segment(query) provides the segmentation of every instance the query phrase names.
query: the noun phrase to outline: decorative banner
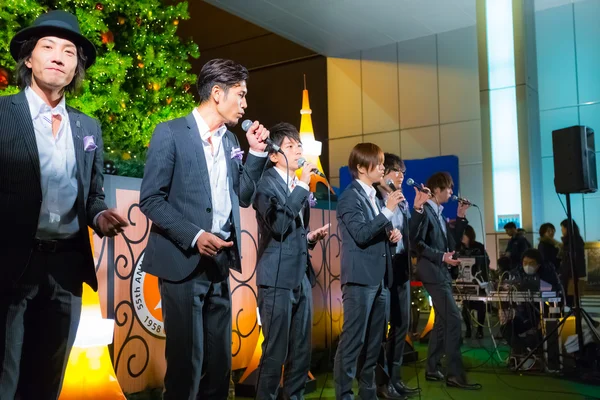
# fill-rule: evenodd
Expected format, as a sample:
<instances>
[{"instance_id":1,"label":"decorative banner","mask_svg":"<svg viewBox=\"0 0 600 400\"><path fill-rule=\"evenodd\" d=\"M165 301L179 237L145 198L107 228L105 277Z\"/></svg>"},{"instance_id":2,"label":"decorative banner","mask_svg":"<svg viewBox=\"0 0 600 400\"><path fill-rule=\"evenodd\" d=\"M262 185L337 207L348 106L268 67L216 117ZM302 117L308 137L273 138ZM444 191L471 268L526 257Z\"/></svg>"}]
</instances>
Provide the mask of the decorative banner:
<instances>
[{"instance_id":1,"label":"decorative banner","mask_svg":"<svg viewBox=\"0 0 600 400\"><path fill-rule=\"evenodd\" d=\"M105 190L108 204L126 218L130 224L123 234L113 239L93 237L99 284L99 291L103 317L115 319L115 333L112 348L112 357L118 380L125 393L134 393L150 388L161 387L166 367L164 355L165 337L157 278L141 271L140 267L151 226L149 221L139 208L139 179L105 176ZM311 254L311 259L317 278L313 293L314 310L312 343L314 348L328 349L339 336L342 324L341 290L340 283L340 259L341 241L337 231L336 212L313 208L311 212L311 227L317 228L331 222L331 235L315 247ZM259 338L259 330L256 312L257 306L257 291L255 281L255 269L257 254L257 227L254 209L241 209L242 233L242 274L231 271L230 282L232 302L232 366L234 370L247 367Z\"/></svg>"}]
</instances>

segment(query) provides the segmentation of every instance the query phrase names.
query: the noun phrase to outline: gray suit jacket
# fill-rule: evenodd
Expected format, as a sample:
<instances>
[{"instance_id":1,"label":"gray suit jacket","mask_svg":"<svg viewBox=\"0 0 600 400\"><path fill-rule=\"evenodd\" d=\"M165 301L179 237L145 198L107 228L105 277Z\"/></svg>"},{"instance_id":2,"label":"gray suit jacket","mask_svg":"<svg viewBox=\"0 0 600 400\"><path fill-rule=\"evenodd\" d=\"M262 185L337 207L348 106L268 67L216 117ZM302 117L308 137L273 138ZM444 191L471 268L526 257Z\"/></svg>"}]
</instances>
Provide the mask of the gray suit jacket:
<instances>
[{"instance_id":1,"label":"gray suit jacket","mask_svg":"<svg viewBox=\"0 0 600 400\"><path fill-rule=\"evenodd\" d=\"M392 262L391 257L394 251L391 246L386 233L392 229L392 224L382 212L375 216L367 195L358 182L353 180L340 196L337 207L337 217L342 235L341 274L341 284L350 283L375 286L380 284L385 276L387 285L391 286L393 281Z\"/></svg>"},{"instance_id":2,"label":"gray suit jacket","mask_svg":"<svg viewBox=\"0 0 600 400\"><path fill-rule=\"evenodd\" d=\"M16 281L23 273L31 254L37 229L42 198L39 156L34 129L28 104L24 91L15 95L0 97L0 218L5 228L0 231L0 269L2 276L1 280L6 283ZM67 107L71 127L76 159L78 194L76 203L81 236L84 240L82 250L86 260L81 272L83 280L96 290L97 286L94 263L88 233L88 226L96 229L93 225L93 219L101 211L107 209L104 199L103 184L103 143L101 129L98 121L71 107ZM90 152L84 152L83 138L92 135L98 148ZM102 237L101 233L96 231Z\"/></svg>"},{"instance_id":3,"label":"gray suit jacket","mask_svg":"<svg viewBox=\"0 0 600 400\"><path fill-rule=\"evenodd\" d=\"M140 209L153 222L141 270L167 280L176 281L186 279L200 264L202 259L199 252L191 243L201 228L211 233L212 225L212 207L211 190L206 160L198 127L194 117L192 113L186 116L159 124L155 130L149 147L140 196ZM234 269L241 271L241 264L239 254L241 254L240 207L248 207L251 203L259 179L267 159L249 155L244 166L239 160L230 158L232 148L239 147L239 143L233 132L227 131L223 138L222 144L226 159L234 229L231 239L235 241L234 251L238 253L237 261Z\"/></svg>"},{"instance_id":4,"label":"gray suit jacket","mask_svg":"<svg viewBox=\"0 0 600 400\"><path fill-rule=\"evenodd\" d=\"M286 184L274 167L268 169L264 174L258 185L253 205L256 211L259 235L258 248L257 276L256 281L257 285L273 286L289 289L296 289L301 283L303 278L306 274L313 286L315 282L315 276L308 253L308 249L314 247L308 245L307 238L310 214L310 207L308 203L309 192L298 186L289 194ZM302 220L298 217L302 211ZM281 249L281 263L279 258Z\"/></svg>"},{"instance_id":5,"label":"gray suit jacket","mask_svg":"<svg viewBox=\"0 0 600 400\"><path fill-rule=\"evenodd\" d=\"M441 222L431 205L426 203L423 207L424 209L423 213L413 212L410 222L411 246L416 250L418 259L417 268L417 273L420 280L425 283L444 283L452 281L448 265L442 262L443 256L445 252L454 251L461 239L468 222L465 218L457 218L455 226L451 227L445 221L447 234L443 233Z\"/></svg>"}]
</instances>

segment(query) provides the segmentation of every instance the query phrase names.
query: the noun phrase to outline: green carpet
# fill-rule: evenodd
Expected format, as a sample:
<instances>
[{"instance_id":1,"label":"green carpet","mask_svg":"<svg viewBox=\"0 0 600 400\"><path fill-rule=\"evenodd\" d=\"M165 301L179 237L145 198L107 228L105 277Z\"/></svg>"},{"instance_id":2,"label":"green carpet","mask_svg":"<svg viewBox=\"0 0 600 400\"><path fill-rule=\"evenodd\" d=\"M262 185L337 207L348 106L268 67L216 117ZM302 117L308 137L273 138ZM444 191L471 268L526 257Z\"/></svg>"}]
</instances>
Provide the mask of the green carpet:
<instances>
[{"instance_id":1,"label":"green carpet","mask_svg":"<svg viewBox=\"0 0 600 400\"><path fill-rule=\"evenodd\" d=\"M516 374L497 361L497 357L493 357L494 365L489 352L494 347L490 339L481 341L475 340L468 341L463 347L463 359L468 372L469 381L480 383L484 386L481 391L466 391L458 389L446 388L444 384L437 382L427 382L424 378L424 362L417 363L416 370L414 365L404 365L403 370L404 381L410 386L415 386L419 384L422 389L421 398L431 400L443 399L472 400L515 400L519 399L530 400L544 399L548 400L587 399L600 398L600 387L575 382L539 372L531 372ZM306 399L318 399L331 400L335 399L335 394L333 378L331 374L317 374L317 385L318 389L314 392L306 395ZM427 344L417 344L416 348L421 359L425 358L427 350ZM500 356L507 357L506 347L501 347ZM236 400L251 400L246 398L236 397ZM357 393L357 386L355 382L355 396ZM411 398L418 399L418 395Z\"/></svg>"},{"instance_id":2,"label":"green carpet","mask_svg":"<svg viewBox=\"0 0 600 400\"><path fill-rule=\"evenodd\" d=\"M410 386L420 385L422 389L421 398L429 400L445 399L452 400L507 400L537 400L600 399L600 386L578 383L558 376L536 372L527 372L516 374L497 361L497 356L490 358L490 352L493 347L492 341L488 337L483 340L467 340L463 348L463 359L468 372L469 381L483 384L483 390L473 392L449 388L438 382L427 382L424 378L424 361L427 351L427 344L417 344L416 348L422 361L415 364L403 366L404 381ZM306 395L305 399L313 399L334 400L335 396L333 377L331 373L316 373L317 390ZM126 397L131 400L159 400L161 396L161 390L156 389L130 395ZM506 358L507 352L506 346L500 346L500 355ZM313 362L318 362L318 357L327 355L322 353L313 355ZM241 371L235 371L234 379L239 378ZM252 400L250 399L236 396L236 400ZM411 399L420 399L417 395ZM355 382L355 395L357 387Z\"/></svg>"}]
</instances>

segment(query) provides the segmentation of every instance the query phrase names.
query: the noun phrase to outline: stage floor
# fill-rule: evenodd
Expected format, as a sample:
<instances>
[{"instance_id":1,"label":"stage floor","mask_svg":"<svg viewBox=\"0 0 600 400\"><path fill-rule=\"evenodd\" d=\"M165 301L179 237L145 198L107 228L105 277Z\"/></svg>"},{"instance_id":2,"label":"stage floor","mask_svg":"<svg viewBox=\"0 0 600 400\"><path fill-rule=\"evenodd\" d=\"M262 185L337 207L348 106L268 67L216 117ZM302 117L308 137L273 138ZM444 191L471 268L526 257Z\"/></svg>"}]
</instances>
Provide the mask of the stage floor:
<instances>
[{"instance_id":1,"label":"stage floor","mask_svg":"<svg viewBox=\"0 0 600 400\"><path fill-rule=\"evenodd\" d=\"M424 381L424 362L427 352L427 343L417 343L415 347L419 354L420 362L403 366L403 377L408 386L418 386L422 388L421 398L429 400L445 399L468 400L495 400L535 400L600 399L600 386L576 382L557 375L545 374L538 371L517 373L510 371L506 365L499 362L496 353L492 359L490 355L494 346L487 329L483 340L465 339L462 348L464 362L468 372L469 380L483 384L483 390L473 392L456 389L446 388L444 384ZM317 390L306 395L306 399L316 399L331 400L335 399L334 383L332 374L325 366L329 354L325 351L313 354L313 370L317 379ZM126 396L130 400L160 400L160 390L153 390ZM499 341L500 356L506 358L509 352L505 342ZM236 396L235 400L253 400L248 398ZM240 374L237 370L234 374L234 381ZM355 381L355 396L357 393L357 385ZM417 395L411 399L420 399Z\"/></svg>"}]
</instances>

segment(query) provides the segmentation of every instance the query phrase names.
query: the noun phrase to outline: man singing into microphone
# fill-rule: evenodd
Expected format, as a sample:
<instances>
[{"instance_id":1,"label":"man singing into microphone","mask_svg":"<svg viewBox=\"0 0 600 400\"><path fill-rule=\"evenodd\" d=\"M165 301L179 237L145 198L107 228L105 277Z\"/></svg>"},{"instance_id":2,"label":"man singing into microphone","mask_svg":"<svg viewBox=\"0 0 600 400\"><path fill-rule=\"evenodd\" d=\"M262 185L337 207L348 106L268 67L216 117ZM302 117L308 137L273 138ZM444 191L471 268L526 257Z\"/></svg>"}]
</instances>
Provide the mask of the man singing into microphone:
<instances>
[{"instance_id":1,"label":"man singing into microphone","mask_svg":"<svg viewBox=\"0 0 600 400\"><path fill-rule=\"evenodd\" d=\"M402 396L418 394L419 389L406 386L401 379L401 368L403 359L405 340L410 325L410 287L409 226L410 212L407 201L401 193L400 201L391 219L393 226L401 232L401 238L397 243L392 256L393 280L390 290L390 313L388 317L390 322L390 327L387 335L385 348L380 354L379 362L388 376L377 375L378 383L377 393L379 398L388 399L396 399ZM384 205L387 200L389 194L402 187L406 169L404 162L399 156L389 153L384 153L384 175L379 185L377 196ZM384 334L388 330L386 324Z\"/></svg>"},{"instance_id":2,"label":"man singing into microphone","mask_svg":"<svg viewBox=\"0 0 600 400\"><path fill-rule=\"evenodd\" d=\"M258 288L258 304L264 337L257 393L257 399L277 399L281 378L282 368L284 364L283 397L287 399L303 399L311 359L312 287L315 282L315 276L308 253L318 241L326 236L328 225L313 231L308 230L310 214L309 197L309 184L315 165L305 163L299 180L295 174L302 156L302 145L298 131L292 124L280 123L270 128L272 142L281 148L282 153L269 149L269 158L274 167L266 170L259 183L253 203L256 213L259 235L256 283Z\"/></svg>"},{"instance_id":3,"label":"man singing into microphone","mask_svg":"<svg viewBox=\"0 0 600 400\"><path fill-rule=\"evenodd\" d=\"M431 297L435 311L435 323L431 334L426 369L426 381L441 381L445 379L447 386L473 390L481 389L481 384L468 384L460 350L461 328L461 314L452 294L452 280L449 270L451 266L458 266L460 262L453 257L456 244L461 238L468 222L465 218L468 203L459 202L455 227L451 228L442 214L443 206L453 195L453 179L447 172L437 172L429 178L426 185L433 195L422 207L415 208L410 222L411 244L418 254L417 273L425 288ZM441 358L445 352L447 361L447 373L445 377L441 371Z\"/></svg>"},{"instance_id":4,"label":"man singing into microphone","mask_svg":"<svg viewBox=\"0 0 600 400\"><path fill-rule=\"evenodd\" d=\"M159 281L166 338L166 369L163 399L207 399L222 400L227 398L231 365L231 300L229 286L229 267L241 271L240 207L249 207L267 158L266 145L269 131L256 121L247 131L246 136L250 149L244 166L241 161L238 139L226 126L234 126L243 115L247 105L246 97L248 72L246 68L230 60L214 59L205 64L198 77L199 106L186 116L159 124L156 128L149 147L140 197L140 209L153 223L142 266L143 271L159 277Z\"/></svg>"},{"instance_id":5,"label":"man singing into microphone","mask_svg":"<svg viewBox=\"0 0 600 400\"><path fill-rule=\"evenodd\" d=\"M348 166L354 180L344 191L340 197L337 209L337 216L342 236L341 263L341 277L344 319L340 339L335 358L334 373L336 400L349 400L354 398L352 387L353 379L358 376L359 384L359 397L364 400L377 400L375 380L375 368L383 336L383 328L386 324L386 305L389 294L388 289L393 281L392 263L391 256L393 252L392 248L401 238L400 230L393 229L391 220L401 198L401 191L394 191L388 195L385 208L381 206L376 198L376 190L372 185L381 181L384 171L384 152L374 143L360 143L354 147L349 157Z\"/></svg>"}]
</instances>

